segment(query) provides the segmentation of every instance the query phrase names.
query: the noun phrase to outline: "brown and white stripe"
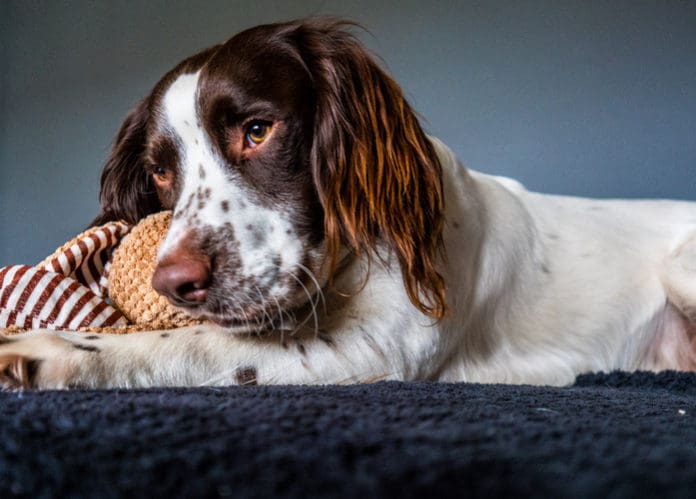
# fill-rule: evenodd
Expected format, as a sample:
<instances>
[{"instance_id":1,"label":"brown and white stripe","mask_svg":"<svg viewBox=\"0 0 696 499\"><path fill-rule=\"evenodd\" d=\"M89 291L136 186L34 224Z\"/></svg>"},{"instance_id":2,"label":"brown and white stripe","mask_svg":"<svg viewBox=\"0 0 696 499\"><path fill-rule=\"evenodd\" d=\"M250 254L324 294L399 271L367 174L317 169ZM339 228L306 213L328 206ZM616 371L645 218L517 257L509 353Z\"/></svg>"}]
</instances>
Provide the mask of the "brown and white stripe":
<instances>
[{"instance_id":1,"label":"brown and white stripe","mask_svg":"<svg viewBox=\"0 0 696 499\"><path fill-rule=\"evenodd\" d=\"M103 277L105 268L111 256L111 251L130 230L130 226L121 222L114 222L90 230L61 248L50 257L43 261L38 267L74 278L91 289L97 296L104 296L106 291L106 281Z\"/></svg>"},{"instance_id":2,"label":"brown and white stripe","mask_svg":"<svg viewBox=\"0 0 696 499\"><path fill-rule=\"evenodd\" d=\"M36 267L21 265L8 266L0 269L0 327L39 328L76 330L81 328L114 327L126 326L128 322L121 312L109 305L105 298L109 260L112 250L131 228L126 224L118 222L91 229L64 246Z\"/></svg>"}]
</instances>

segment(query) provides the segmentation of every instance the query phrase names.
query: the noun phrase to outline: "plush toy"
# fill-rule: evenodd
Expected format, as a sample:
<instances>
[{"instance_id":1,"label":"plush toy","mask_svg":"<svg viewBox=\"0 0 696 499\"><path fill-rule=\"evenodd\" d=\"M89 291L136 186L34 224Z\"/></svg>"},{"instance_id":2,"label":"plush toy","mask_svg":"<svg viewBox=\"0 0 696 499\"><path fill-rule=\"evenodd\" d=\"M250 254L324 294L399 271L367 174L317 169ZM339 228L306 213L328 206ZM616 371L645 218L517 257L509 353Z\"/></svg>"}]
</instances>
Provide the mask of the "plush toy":
<instances>
[{"instance_id":1,"label":"plush toy","mask_svg":"<svg viewBox=\"0 0 696 499\"><path fill-rule=\"evenodd\" d=\"M145 329L154 328L158 329L180 327L202 323L187 315L184 311L171 305L166 298L158 294L151 286L151 279L154 272L157 251L167 231L171 221L171 211L166 211L149 216L133 227L113 253L108 278L108 297L128 319L131 324L139 326Z\"/></svg>"},{"instance_id":2,"label":"plush toy","mask_svg":"<svg viewBox=\"0 0 696 499\"><path fill-rule=\"evenodd\" d=\"M158 246L165 235L171 219L171 212L162 212L147 217L134 227L121 222L113 222L89 229L64 245L37 266L16 265L0 268L0 328L6 328L11 332L40 328L120 333L150 329L167 329L202 323L188 316L183 310L174 307L163 297L156 293L150 284Z\"/></svg>"}]
</instances>

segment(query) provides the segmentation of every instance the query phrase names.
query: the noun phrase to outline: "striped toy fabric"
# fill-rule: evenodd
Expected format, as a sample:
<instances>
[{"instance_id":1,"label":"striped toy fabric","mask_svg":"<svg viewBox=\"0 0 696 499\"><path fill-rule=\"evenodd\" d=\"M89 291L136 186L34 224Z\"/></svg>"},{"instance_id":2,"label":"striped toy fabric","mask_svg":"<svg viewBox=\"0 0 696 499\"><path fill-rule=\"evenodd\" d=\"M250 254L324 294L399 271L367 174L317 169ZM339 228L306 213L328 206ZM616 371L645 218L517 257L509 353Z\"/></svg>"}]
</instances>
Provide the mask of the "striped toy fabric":
<instances>
[{"instance_id":1,"label":"striped toy fabric","mask_svg":"<svg viewBox=\"0 0 696 499\"><path fill-rule=\"evenodd\" d=\"M35 267L24 265L14 265L0 268L0 328L35 329L39 328L73 330L84 328L115 327L125 326L129 323L122 313L108 303L106 295L109 261L112 251L131 228L123 222L114 222L90 229L60 248L52 255Z\"/></svg>"}]
</instances>

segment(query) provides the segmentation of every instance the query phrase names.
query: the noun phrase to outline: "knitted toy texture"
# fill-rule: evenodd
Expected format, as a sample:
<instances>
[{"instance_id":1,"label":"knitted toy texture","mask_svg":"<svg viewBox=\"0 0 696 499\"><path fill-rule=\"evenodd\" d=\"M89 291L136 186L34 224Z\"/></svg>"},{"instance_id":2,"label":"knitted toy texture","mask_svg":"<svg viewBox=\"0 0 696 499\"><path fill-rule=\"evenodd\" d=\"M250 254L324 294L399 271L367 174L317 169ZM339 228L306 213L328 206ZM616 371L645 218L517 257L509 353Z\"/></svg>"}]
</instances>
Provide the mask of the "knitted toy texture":
<instances>
[{"instance_id":1,"label":"knitted toy texture","mask_svg":"<svg viewBox=\"0 0 696 499\"><path fill-rule=\"evenodd\" d=\"M146 329L167 329L202 323L187 315L184 311L171 305L166 298L158 294L152 287L150 282L154 272L157 250L166 233L171 221L171 211L166 211L151 215L139 222L121 242L113 253L108 278L108 296L112 302L126 317L132 326L137 326Z\"/></svg>"}]
</instances>

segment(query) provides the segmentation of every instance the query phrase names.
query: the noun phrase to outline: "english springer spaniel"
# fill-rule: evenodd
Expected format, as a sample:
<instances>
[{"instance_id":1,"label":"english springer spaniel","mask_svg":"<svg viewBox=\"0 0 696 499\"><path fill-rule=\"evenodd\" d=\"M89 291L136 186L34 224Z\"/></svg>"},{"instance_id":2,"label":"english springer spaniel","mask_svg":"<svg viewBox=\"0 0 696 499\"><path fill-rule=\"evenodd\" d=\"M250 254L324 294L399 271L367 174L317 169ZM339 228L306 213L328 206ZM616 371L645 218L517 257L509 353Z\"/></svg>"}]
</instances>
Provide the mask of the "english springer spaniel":
<instances>
[{"instance_id":1,"label":"english springer spaniel","mask_svg":"<svg viewBox=\"0 0 696 499\"><path fill-rule=\"evenodd\" d=\"M593 200L532 193L516 181L466 170L443 143L426 135L398 86L355 39L348 24L327 18L255 27L181 62L161 79L123 123L103 173L99 222L122 219L133 223L161 209L173 209L173 222L161 248L153 285L173 303L217 324L173 331L107 335L36 331L10 338L0 336L0 384L6 388L129 387L228 384L354 383L389 379L566 384L585 371L696 369L696 205L688 202Z\"/></svg>"}]
</instances>

